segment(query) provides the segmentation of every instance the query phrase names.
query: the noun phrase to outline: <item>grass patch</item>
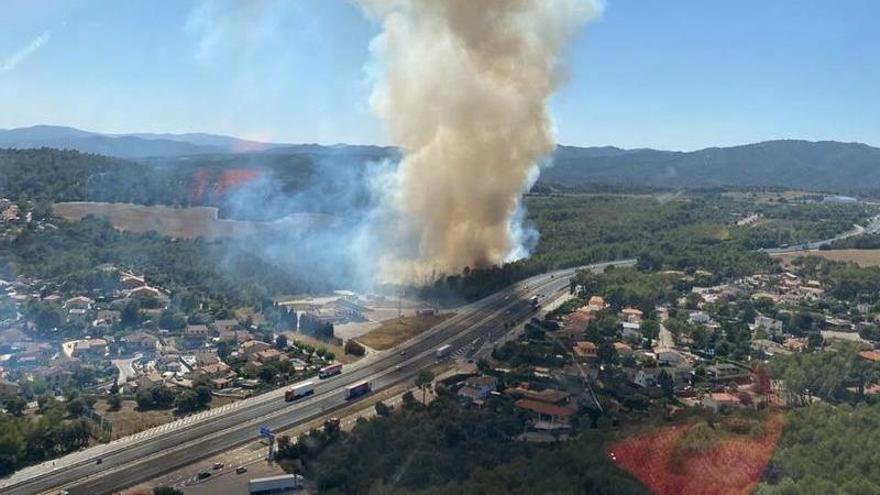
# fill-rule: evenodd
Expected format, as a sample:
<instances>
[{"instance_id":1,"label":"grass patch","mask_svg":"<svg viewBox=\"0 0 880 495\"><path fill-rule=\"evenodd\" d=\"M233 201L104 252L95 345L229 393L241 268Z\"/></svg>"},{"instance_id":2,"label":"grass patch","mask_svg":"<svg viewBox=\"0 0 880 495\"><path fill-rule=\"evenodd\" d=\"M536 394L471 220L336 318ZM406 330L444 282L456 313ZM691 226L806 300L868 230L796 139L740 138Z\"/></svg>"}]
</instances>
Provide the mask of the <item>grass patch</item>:
<instances>
[{"instance_id":1,"label":"grass patch","mask_svg":"<svg viewBox=\"0 0 880 495\"><path fill-rule=\"evenodd\" d=\"M807 253L790 253L777 256L786 266L791 266L793 261L799 257L810 256L821 257L832 261L845 262L853 262L863 267L872 266L880 266L880 250L841 249L824 251L820 250Z\"/></svg>"}]
</instances>

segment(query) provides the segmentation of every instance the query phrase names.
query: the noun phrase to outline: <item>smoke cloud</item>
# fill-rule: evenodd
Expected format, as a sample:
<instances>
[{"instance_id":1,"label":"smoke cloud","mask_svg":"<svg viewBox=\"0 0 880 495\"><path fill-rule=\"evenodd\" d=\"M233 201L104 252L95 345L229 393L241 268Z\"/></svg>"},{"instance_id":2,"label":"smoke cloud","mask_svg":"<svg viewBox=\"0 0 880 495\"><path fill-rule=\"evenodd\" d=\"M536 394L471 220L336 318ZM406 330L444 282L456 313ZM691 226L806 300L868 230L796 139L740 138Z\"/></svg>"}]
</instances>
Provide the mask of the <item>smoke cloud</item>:
<instances>
[{"instance_id":1,"label":"smoke cloud","mask_svg":"<svg viewBox=\"0 0 880 495\"><path fill-rule=\"evenodd\" d=\"M546 102L561 80L560 61L562 48L578 26L598 13L598 4L586 0L360 0L367 13L380 21L383 30L370 47L377 63L371 105L385 123L391 141L404 152L387 204L393 225L388 233L380 267L386 281L407 282L426 280L437 274L457 272L466 267L483 267L526 256L537 233L523 226L522 193L536 180L539 161L553 152L555 141Z\"/></svg>"}]
</instances>

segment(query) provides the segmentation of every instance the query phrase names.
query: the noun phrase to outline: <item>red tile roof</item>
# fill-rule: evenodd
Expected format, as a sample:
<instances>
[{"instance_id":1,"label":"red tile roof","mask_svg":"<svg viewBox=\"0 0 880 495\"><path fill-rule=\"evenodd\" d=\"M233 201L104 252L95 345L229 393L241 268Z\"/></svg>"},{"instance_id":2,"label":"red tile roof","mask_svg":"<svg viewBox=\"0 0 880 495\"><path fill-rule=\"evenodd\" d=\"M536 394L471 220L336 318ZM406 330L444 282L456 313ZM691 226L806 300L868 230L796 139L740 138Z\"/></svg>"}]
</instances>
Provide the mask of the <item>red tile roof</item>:
<instances>
[{"instance_id":1,"label":"red tile roof","mask_svg":"<svg viewBox=\"0 0 880 495\"><path fill-rule=\"evenodd\" d=\"M858 353L858 356L866 360L876 362L880 362L880 352L876 351L863 351Z\"/></svg>"}]
</instances>

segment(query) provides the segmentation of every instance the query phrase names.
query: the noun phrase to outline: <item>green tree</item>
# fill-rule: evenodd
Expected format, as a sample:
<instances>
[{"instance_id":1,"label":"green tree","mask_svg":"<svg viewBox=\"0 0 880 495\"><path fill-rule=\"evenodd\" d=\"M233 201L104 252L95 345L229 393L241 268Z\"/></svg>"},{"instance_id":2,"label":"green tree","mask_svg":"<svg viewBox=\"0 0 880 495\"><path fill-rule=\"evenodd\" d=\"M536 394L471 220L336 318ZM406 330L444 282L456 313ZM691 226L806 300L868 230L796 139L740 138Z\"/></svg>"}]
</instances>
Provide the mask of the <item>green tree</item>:
<instances>
[{"instance_id":1,"label":"green tree","mask_svg":"<svg viewBox=\"0 0 880 495\"><path fill-rule=\"evenodd\" d=\"M108 405L108 409L112 411L119 411L121 408L122 400L119 394L113 394L108 397L107 401Z\"/></svg>"},{"instance_id":2,"label":"green tree","mask_svg":"<svg viewBox=\"0 0 880 495\"><path fill-rule=\"evenodd\" d=\"M8 413L14 416L19 417L23 416L23 414L27 406L27 402L21 397L17 395L11 395L4 398L2 402L4 407Z\"/></svg>"},{"instance_id":3,"label":"green tree","mask_svg":"<svg viewBox=\"0 0 880 495\"><path fill-rule=\"evenodd\" d=\"M658 382L665 397L672 399L675 395L674 384L674 380L671 374L665 369L662 369L658 376Z\"/></svg>"},{"instance_id":4,"label":"green tree","mask_svg":"<svg viewBox=\"0 0 880 495\"><path fill-rule=\"evenodd\" d=\"M426 395L429 390L434 379L434 373L430 370L423 370L416 376L415 383L416 387L422 391L423 397L422 403L426 403Z\"/></svg>"}]
</instances>

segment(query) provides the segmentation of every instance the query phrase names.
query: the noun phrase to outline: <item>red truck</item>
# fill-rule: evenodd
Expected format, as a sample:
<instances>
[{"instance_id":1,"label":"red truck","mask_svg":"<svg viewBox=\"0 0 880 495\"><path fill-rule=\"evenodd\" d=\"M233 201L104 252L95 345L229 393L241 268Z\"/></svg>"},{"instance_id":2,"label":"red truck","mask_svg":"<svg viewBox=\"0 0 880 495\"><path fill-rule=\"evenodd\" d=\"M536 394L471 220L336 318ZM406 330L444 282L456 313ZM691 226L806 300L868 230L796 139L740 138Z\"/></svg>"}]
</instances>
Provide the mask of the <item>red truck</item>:
<instances>
[{"instance_id":1,"label":"red truck","mask_svg":"<svg viewBox=\"0 0 880 495\"><path fill-rule=\"evenodd\" d=\"M319 370L319 378L327 378L336 375L340 374L342 370L342 363L336 363L324 367Z\"/></svg>"}]
</instances>

